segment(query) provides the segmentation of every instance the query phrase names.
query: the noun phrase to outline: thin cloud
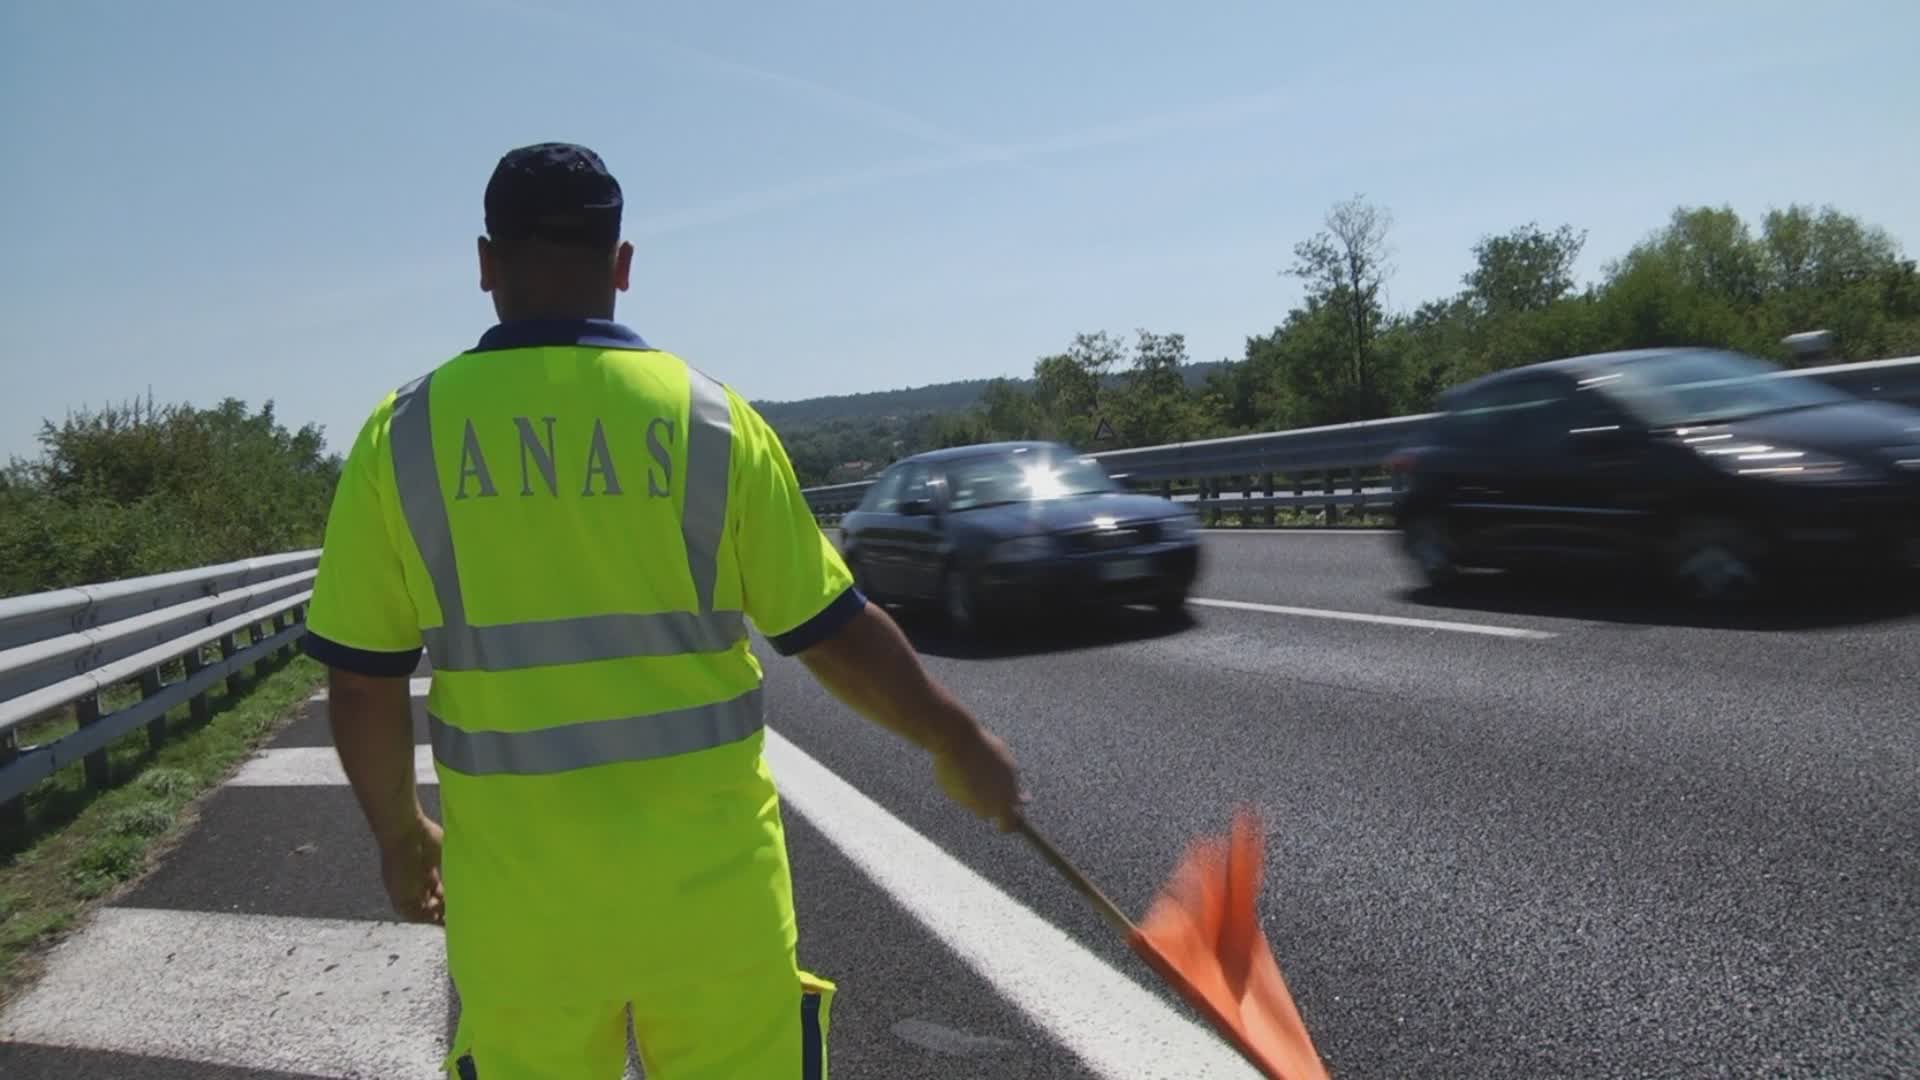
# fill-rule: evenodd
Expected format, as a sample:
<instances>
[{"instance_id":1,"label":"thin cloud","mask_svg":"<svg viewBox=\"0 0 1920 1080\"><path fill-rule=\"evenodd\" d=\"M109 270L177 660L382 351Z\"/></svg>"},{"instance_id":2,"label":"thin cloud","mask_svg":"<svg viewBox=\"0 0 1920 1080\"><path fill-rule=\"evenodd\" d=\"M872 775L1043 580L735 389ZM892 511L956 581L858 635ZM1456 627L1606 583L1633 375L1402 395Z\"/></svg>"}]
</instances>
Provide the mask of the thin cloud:
<instances>
[{"instance_id":1,"label":"thin cloud","mask_svg":"<svg viewBox=\"0 0 1920 1080\"><path fill-rule=\"evenodd\" d=\"M911 159L780 185L697 206L651 215L633 221L626 231L633 236L654 236L704 225L719 224L837 194L902 180L947 173L994 163L1027 163L1034 159L1144 141L1162 136L1211 127L1220 127L1285 109L1295 101L1289 92L1278 90L1228 98L1032 140L974 147L951 154Z\"/></svg>"},{"instance_id":2,"label":"thin cloud","mask_svg":"<svg viewBox=\"0 0 1920 1080\"><path fill-rule=\"evenodd\" d=\"M640 48L671 54L730 74L798 91L950 152L945 154L909 159L778 185L697 206L662 212L631 221L625 232L634 237L655 236L705 225L717 224L842 193L897 181L992 165L1048 173L1038 162L1052 156L1142 141L1169 134L1227 125L1283 109L1294 101L1289 91L1277 90L1216 100L1037 139L996 144L968 138L904 110L814 81L741 62L653 34L637 35L595 22L590 29L597 36L617 35ZM475 4L548 23L577 34L586 21L575 14L526 0L467 0Z\"/></svg>"},{"instance_id":3,"label":"thin cloud","mask_svg":"<svg viewBox=\"0 0 1920 1080\"><path fill-rule=\"evenodd\" d=\"M940 148L966 153L984 149L980 141L945 128L911 112L810 79L754 65L651 32L644 35L596 22L591 29L598 38L616 37L640 49L671 55L708 69L803 94L886 128ZM473 0L483 6L544 21L576 33L587 21L572 13L523 0ZM1032 168L1024 163L1011 162L1022 168Z\"/></svg>"}]
</instances>

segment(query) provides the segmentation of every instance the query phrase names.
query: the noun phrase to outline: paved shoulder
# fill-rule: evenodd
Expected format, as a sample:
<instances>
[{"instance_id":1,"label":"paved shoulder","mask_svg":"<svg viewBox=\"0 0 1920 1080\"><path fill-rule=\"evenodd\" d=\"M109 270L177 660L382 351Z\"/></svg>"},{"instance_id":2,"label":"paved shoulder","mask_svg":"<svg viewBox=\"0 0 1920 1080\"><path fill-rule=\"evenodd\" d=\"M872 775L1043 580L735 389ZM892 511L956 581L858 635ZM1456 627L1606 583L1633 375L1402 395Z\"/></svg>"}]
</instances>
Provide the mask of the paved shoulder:
<instances>
[{"instance_id":1,"label":"paved shoulder","mask_svg":"<svg viewBox=\"0 0 1920 1080\"><path fill-rule=\"evenodd\" d=\"M458 1017L458 995L447 979L441 930L391 922L365 826L327 738L324 700L315 699L297 721L208 800L193 831L169 860L55 951L44 979L0 1017L0 1075L19 1080L112 1076L143 1079L435 1078ZM804 965L839 982L831 1050L838 1075L941 1079L987 1075L1057 1078L1096 1076L1248 1076L1244 1068L1190 1020L1087 954L775 733L768 748L785 797ZM417 766L427 809L438 815L437 792L416 700Z\"/></svg>"}]
</instances>

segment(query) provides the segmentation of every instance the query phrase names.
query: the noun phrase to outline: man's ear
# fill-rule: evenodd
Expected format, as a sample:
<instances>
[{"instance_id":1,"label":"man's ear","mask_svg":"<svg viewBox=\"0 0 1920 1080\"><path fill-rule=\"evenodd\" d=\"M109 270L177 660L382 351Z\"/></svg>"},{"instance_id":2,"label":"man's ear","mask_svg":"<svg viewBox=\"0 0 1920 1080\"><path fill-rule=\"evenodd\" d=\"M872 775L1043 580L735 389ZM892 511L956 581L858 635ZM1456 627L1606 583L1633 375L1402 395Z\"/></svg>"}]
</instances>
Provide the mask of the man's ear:
<instances>
[{"instance_id":1,"label":"man's ear","mask_svg":"<svg viewBox=\"0 0 1920 1080\"><path fill-rule=\"evenodd\" d=\"M613 282L617 290L624 292L629 288L632 257L635 251L630 241L622 241L616 250L614 261L614 271Z\"/></svg>"},{"instance_id":2,"label":"man's ear","mask_svg":"<svg viewBox=\"0 0 1920 1080\"><path fill-rule=\"evenodd\" d=\"M479 285L482 292L492 292L496 283L494 263L494 255L491 244L486 236L478 236L476 250L479 272Z\"/></svg>"}]
</instances>

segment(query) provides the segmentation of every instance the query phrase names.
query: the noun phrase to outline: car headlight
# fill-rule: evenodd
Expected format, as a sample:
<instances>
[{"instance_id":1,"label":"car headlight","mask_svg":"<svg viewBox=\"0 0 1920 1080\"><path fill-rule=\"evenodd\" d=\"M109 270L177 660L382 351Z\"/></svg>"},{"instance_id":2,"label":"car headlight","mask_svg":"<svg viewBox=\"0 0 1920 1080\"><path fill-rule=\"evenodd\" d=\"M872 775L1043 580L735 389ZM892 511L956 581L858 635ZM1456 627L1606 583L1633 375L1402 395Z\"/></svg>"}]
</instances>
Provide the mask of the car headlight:
<instances>
[{"instance_id":1,"label":"car headlight","mask_svg":"<svg viewBox=\"0 0 1920 1080\"><path fill-rule=\"evenodd\" d=\"M1003 542L996 545L991 549L990 558L996 562L1011 562L1030 561L1049 557L1055 554L1057 549L1054 539L1049 536L1031 536Z\"/></svg>"},{"instance_id":2,"label":"car headlight","mask_svg":"<svg viewBox=\"0 0 1920 1080\"><path fill-rule=\"evenodd\" d=\"M1697 453L1725 471L1739 476L1792 482L1847 483L1881 479L1880 475L1857 462L1840 459L1824 453L1794 447L1735 438L1692 446Z\"/></svg>"}]
</instances>

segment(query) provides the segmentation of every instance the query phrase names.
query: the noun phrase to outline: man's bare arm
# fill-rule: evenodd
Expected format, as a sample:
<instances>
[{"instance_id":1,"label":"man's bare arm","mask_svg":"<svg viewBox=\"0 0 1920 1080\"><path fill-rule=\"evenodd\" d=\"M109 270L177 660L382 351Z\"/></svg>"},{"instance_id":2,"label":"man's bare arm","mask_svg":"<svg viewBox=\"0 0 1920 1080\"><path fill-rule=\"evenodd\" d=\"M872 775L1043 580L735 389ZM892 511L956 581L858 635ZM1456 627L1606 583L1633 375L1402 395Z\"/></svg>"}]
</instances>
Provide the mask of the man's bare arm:
<instances>
[{"instance_id":1,"label":"man's bare arm","mask_svg":"<svg viewBox=\"0 0 1920 1080\"><path fill-rule=\"evenodd\" d=\"M871 602L835 635L797 655L821 684L851 708L931 753L968 734L975 721L952 696L930 678L899 627L883 608Z\"/></svg>"},{"instance_id":2,"label":"man's bare arm","mask_svg":"<svg viewBox=\"0 0 1920 1080\"><path fill-rule=\"evenodd\" d=\"M1012 757L1002 742L930 676L896 622L878 605L869 603L835 635L797 654L816 679L846 705L932 754L940 777L950 796L1004 829L1011 828L1025 798Z\"/></svg>"},{"instance_id":3,"label":"man's bare arm","mask_svg":"<svg viewBox=\"0 0 1920 1080\"><path fill-rule=\"evenodd\" d=\"M328 710L334 743L345 772L378 843L386 850L412 837L427 817L419 802L415 780L413 729L408 678L366 677L338 669L330 669Z\"/></svg>"}]
</instances>

